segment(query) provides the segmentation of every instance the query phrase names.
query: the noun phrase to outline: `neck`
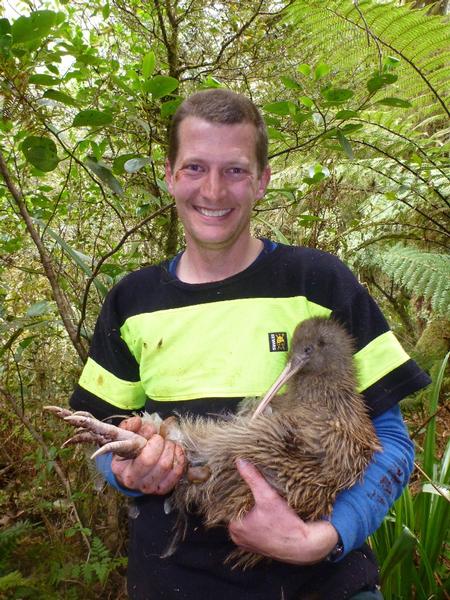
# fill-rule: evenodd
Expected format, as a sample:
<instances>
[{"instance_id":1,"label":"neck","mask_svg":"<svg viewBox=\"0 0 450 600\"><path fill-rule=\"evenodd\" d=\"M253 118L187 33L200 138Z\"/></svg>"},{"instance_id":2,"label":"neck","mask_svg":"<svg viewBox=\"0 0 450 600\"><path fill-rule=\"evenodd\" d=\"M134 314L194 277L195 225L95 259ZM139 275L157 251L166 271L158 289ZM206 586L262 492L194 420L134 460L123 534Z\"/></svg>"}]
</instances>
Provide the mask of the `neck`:
<instances>
[{"instance_id":1,"label":"neck","mask_svg":"<svg viewBox=\"0 0 450 600\"><path fill-rule=\"evenodd\" d=\"M224 248L200 248L196 244L192 244L187 241L186 249L180 260L177 271L177 275L181 281L188 283L204 283L218 281L228 278L246 269L257 258L263 247L263 243L259 240L250 236L244 243Z\"/></svg>"}]
</instances>

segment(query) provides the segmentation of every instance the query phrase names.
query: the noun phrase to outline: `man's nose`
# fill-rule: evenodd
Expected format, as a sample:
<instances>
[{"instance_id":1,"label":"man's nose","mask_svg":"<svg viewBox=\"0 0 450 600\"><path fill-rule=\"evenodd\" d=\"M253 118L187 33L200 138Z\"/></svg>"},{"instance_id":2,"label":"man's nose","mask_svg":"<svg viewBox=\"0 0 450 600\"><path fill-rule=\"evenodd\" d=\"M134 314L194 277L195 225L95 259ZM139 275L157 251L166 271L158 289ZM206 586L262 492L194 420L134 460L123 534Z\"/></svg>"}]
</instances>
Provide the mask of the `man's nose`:
<instances>
[{"instance_id":1,"label":"man's nose","mask_svg":"<svg viewBox=\"0 0 450 600\"><path fill-rule=\"evenodd\" d=\"M214 169L210 169L205 175L202 180L201 194L204 198L212 201L216 201L220 199L224 193L224 182L222 177L220 171Z\"/></svg>"}]
</instances>

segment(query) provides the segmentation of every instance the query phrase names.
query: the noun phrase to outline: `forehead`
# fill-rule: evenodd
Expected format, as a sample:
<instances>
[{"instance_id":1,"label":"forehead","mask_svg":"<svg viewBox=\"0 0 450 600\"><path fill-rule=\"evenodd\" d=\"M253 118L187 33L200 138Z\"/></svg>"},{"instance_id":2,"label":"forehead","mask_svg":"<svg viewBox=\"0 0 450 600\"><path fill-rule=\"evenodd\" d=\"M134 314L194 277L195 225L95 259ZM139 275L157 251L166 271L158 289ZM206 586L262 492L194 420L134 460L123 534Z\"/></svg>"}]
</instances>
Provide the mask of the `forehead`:
<instances>
[{"instance_id":1,"label":"forehead","mask_svg":"<svg viewBox=\"0 0 450 600\"><path fill-rule=\"evenodd\" d=\"M177 161L190 158L238 160L243 160L251 163L256 162L256 129L254 125L247 122L232 124L221 124L207 121L201 118L189 116L180 123L178 133L178 148Z\"/></svg>"}]
</instances>

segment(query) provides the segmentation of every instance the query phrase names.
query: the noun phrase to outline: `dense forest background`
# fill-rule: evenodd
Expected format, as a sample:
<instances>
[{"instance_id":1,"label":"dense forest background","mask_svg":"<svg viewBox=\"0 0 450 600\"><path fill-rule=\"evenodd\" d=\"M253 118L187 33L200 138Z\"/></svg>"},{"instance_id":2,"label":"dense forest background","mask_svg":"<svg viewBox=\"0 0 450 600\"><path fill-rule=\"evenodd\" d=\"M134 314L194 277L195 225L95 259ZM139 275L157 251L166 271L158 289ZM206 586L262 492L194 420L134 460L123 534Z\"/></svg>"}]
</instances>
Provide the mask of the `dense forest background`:
<instances>
[{"instance_id":1,"label":"dense forest background","mask_svg":"<svg viewBox=\"0 0 450 600\"><path fill-rule=\"evenodd\" d=\"M0 5L0 598L66 599L125 598L126 503L97 480L82 450L59 448L68 431L41 411L45 404L65 405L86 358L93 327L105 293L127 272L171 256L183 247L183 236L163 178L169 120L181 100L195 90L221 86L248 94L263 111L269 130L273 179L267 195L254 209L253 231L280 241L320 248L341 256L377 299L406 350L433 376L432 388L402 403L417 449L417 468L410 485L372 541L381 563L385 598L449 598L448 541L450 472L448 382L445 371L450 335L449 103L450 57L448 2L411 2L359 0L224 0L89 0L38 2L29 0Z\"/></svg>"}]
</instances>

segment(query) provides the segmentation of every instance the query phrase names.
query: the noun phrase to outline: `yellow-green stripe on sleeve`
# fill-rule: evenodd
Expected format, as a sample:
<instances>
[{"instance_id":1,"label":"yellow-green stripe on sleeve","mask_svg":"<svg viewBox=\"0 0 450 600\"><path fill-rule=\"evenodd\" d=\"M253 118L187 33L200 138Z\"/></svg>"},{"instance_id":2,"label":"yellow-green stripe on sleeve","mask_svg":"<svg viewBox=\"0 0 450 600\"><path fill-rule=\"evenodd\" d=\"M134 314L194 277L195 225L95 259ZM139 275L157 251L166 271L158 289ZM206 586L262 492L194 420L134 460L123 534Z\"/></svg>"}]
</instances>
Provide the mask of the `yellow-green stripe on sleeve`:
<instances>
[{"instance_id":1,"label":"yellow-green stripe on sleeve","mask_svg":"<svg viewBox=\"0 0 450 600\"><path fill-rule=\"evenodd\" d=\"M117 377L97 363L92 358L88 358L80 378L79 383L84 389L105 401L119 408L129 410L133 410L141 408L145 403L145 393L140 381L134 382L124 380Z\"/></svg>"},{"instance_id":2,"label":"yellow-green stripe on sleeve","mask_svg":"<svg viewBox=\"0 0 450 600\"><path fill-rule=\"evenodd\" d=\"M354 355L355 364L357 369L358 391L360 392L366 389L399 366L406 362L410 358L392 332L393 331L389 331L377 337Z\"/></svg>"}]
</instances>

